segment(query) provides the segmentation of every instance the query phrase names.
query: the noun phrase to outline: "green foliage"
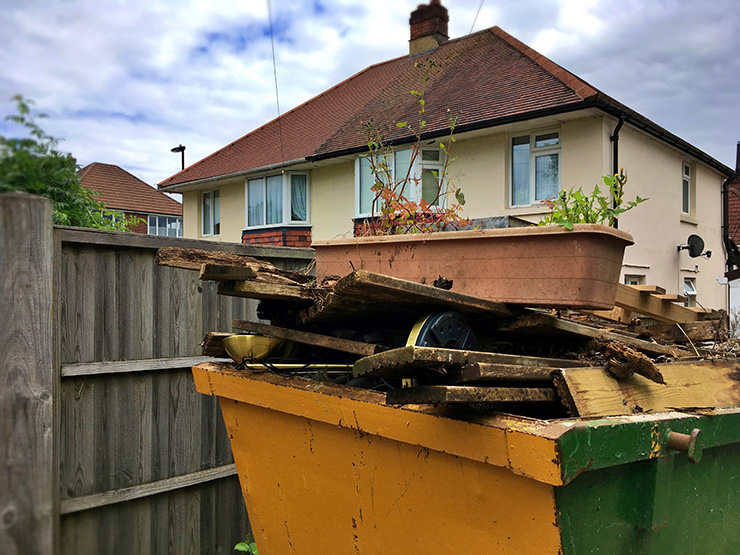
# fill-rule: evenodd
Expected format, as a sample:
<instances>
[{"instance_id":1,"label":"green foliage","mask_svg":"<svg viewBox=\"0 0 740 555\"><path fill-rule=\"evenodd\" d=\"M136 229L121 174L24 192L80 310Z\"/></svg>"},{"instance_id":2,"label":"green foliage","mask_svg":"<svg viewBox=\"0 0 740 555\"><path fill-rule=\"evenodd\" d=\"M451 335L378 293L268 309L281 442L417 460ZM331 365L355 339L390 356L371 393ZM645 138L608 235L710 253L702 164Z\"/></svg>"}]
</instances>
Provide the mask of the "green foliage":
<instances>
[{"instance_id":1,"label":"green foliage","mask_svg":"<svg viewBox=\"0 0 740 555\"><path fill-rule=\"evenodd\" d=\"M17 114L9 115L5 119L25 128L30 136L23 138L11 138L0 135L0 192L21 191L53 199L53 218L55 224L125 231L139 223L139 218L126 217L122 212L107 209L104 203L98 199L99 194L82 186L77 175L78 166L72 157L57 150L59 140L45 133L36 122L36 118L46 118L45 114L31 114L32 102L17 94L12 99L16 104Z\"/></svg>"},{"instance_id":2,"label":"green foliage","mask_svg":"<svg viewBox=\"0 0 740 555\"><path fill-rule=\"evenodd\" d=\"M238 551L249 553L247 554L251 555L258 555L257 547L255 542L251 534L247 534L245 541L237 543L233 550Z\"/></svg>"},{"instance_id":3,"label":"green foliage","mask_svg":"<svg viewBox=\"0 0 740 555\"><path fill-rule=\"evenodd\" d=\"M612 225L620 215L648 199L637 196L635 200L624 203L624 186L627 181L627 177L621 169L620 173L613 176L603 176L604 185L608 188L606 194L603 194L597 184L591 195L584 194L581 188L561 191L557 198L542 201L551 211L538 225L560 225L570 230L575 224L584 223L592 223Z\"/></svg>"},{"instance_id":4,"label":"green foliage","mask_svg":"<svg viewBox=\"0 0 740 555\"><path fill-rule=\"evenodd\" d=\"M450 153L451 146L455 141L454 134L457 118L448 112L450 135L438 145L444 156L442 169L433 172L437 184L436 197L430 201L422 199L416 200L408 199L412 190L421 190L421 176L412 175L411 170L421 154L422 142L422 133L427 124L425 117L427 109L425 97L426 86L429 80L429 72L437 68L434 61L418 62L415 66L425 72L421 89L409 91L413 95L419 97L418 126L413 126L408 121L398 122L394 126L410 131L416 140L410 149L410 159L409 170L405 176L394 176L390 162L394 154L393 149L385 143L371 120L363 125L368 138L368 151L367 156L374 182L371 188L375 195L373 200L371 220L365 222L365 233L372 235L381 235L415 233L428 233L450 228L459 229L470 225L470 221L460 216L466 200L461 190L454 187L449 177L449 168L454 160Z\"/></svg>"}]
</instances>

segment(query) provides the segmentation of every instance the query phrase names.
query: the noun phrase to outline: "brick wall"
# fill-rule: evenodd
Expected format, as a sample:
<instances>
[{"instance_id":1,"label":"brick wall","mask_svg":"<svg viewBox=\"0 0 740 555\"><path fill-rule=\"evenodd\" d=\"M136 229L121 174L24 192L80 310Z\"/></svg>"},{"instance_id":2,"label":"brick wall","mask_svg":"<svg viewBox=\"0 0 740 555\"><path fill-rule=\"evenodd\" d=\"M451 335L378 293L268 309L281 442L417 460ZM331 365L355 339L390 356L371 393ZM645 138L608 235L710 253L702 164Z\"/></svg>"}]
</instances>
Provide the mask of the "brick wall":
<instances>
[{"instance_id":1,"label":"brick wall","mask_svg":"<svg viewBox=\"0 0 740 555\"><path fill-rule=\"evenodd\" d=\"M242 244L257 244L275 246L302 247L309 247L311 243L311 226L302 227L294 226L285 226L276 228L247 230L242 230Z\"/></svg>"},{"instance_id":2,"label":"brick wall","mask_svg":"<svg viewBox=\"0 0 740 555\"><path fill-rule=\"evenodd\" d=\"M137 225L130 228L134 233L147 234L148 232L148 219L146 215L134 213L124 212L125 216L130 217L136 217L140 219L139 223Z\"/></svg>"}]
</instances>

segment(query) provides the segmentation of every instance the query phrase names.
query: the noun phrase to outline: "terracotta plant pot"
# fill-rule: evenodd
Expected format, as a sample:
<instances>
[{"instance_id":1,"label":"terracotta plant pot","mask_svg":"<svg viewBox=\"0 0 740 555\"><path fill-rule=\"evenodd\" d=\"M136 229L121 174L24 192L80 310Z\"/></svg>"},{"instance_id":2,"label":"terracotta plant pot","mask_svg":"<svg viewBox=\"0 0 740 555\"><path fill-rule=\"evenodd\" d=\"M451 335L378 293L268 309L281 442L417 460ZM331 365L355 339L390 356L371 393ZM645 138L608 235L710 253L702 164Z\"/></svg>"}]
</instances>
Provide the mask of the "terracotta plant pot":
<instances>
[{"instance_id":1,"label":"terracotta plant pot","mask_svg":"<svg viewBox=\"0 0 740 555\"><path fill-rule=\"evenodd\" d=\"M360 269L431 285L440 276L453 280L453 291L491 300L528 306L607 309L613 307L625 247L634 243L631 234L606 226L593 224L578 224L570 231L558 226L549 226L446 232L428 234L362 237L314 242L318 280L330 275L344 275Z\"/></svg>"}]
</instances>

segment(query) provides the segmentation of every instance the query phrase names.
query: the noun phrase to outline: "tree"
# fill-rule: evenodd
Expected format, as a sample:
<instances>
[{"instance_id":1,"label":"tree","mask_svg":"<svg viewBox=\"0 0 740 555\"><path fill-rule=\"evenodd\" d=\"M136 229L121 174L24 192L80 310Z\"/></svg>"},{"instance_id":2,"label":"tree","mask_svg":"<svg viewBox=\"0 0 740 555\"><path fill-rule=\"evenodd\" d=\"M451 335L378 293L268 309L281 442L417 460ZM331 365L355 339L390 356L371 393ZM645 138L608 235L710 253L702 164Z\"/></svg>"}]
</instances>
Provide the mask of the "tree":
<instances>
[{"instance_id":1,"label":"tree","mask_svg":"<svg viewBox=\"0 0 740 555\"><path fill-rule=\"evenodd\" d=\"M81 185L77 173L78 167L74 158L58 150L59 139L50 136L36 123L37 118L45 118L47 114L31 114L32 101L16 94L11 100L16 103L17 114L6 116L5 120L13 122L27 130L29 136L24 138L11 138L0 135L0 192L21 191L53 199L53 216L54 224L125 231L138 222L138 218L126 217L122 212L111 210L99 199L100 193L88 189Z\"/></svg>"}]
</instances>

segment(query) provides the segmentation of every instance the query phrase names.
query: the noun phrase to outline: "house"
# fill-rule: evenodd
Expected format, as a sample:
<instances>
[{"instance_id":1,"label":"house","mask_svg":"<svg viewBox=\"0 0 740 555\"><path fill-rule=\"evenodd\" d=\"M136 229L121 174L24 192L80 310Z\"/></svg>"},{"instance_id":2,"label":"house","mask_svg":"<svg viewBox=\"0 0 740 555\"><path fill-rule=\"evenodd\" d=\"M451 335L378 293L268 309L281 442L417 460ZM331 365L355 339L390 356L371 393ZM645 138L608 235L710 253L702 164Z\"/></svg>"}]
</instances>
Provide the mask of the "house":
<instances>
[{"instance_id":1,"label":"house","mask_svg":"<svg viewBox=\"0 0 740 555\"><path fill-rule=\"evenodd\" d=\"M131 230L137 233L183 237L182 204L160 192L130 173L115 165L94 162L79 170L78 176L83 186L101 194L100 199L111 209L121 211L126 215L140 218L140 223Z\"/></svg>"},{"instance_id":2,"label":"house","mask_svg":"<svg viewBox=\"0 0 740 555\"><path fill-rule=\"evenodd\" d=\"M647 197L651 200L619 218L619 227L633 234L637 244L627 249L621 278L625 283L662 285L670 293L691 293L690 302L716 308L727 307L727 290L715 280L724 274L721 189L732 169L597 89L497 27L452 40L447 37L448 13L438 0L411 12L409 54L371 66L158 184L161 190L183 193L186 237L306 247L314 240L353 235L356 224L368 218L372 198L365 154L368 138L362 123L371 122L394 149L394 171L408 169L408 148L416 139L397 122L418 121L419 97L410 93L424 86L426 107L423 156L412 170L416 176L438 167L445 154L437 147L439 139L450 134L449 113L457 117L451 178L466 195L465 215L473 219L507 215L537 223L546 210L540 202L564 188L581 187L587 190L623 166L629 176L626 198ZM707 247L701 257L691 258L683 248L689 235L701 235Z\"/></svg>"}]
</instances>

